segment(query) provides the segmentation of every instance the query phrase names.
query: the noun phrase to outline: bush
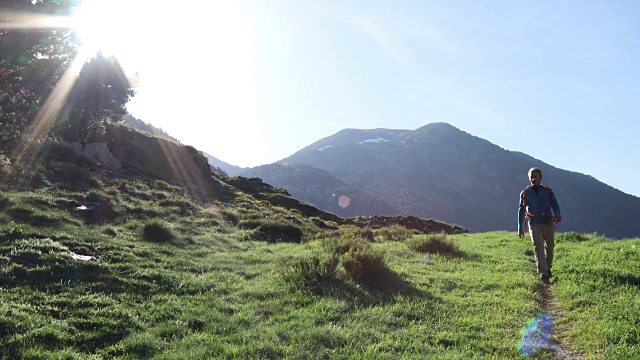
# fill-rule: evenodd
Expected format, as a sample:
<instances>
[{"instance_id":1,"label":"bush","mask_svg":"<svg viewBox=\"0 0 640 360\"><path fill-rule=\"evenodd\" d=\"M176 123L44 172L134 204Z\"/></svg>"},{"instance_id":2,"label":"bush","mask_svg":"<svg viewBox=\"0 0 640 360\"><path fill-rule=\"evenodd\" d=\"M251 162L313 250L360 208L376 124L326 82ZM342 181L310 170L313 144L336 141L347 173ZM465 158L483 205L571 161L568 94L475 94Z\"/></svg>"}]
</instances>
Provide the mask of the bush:
<instances>
[{"instance_id":1,"label":"bush","mask_svg":"<svg viewBox=\"0 0 640 360\"><path fill-rule=\"evenodd\" d=\"M32 209L19 206L16 206L12 207L7 210L7 214L9 214L14 221L19 222L26 222L30 220L33 216L34 214L34 210Z\"/></svg>"},{"instance_id":2,"label":"bush","mask_svg":"<svg viewBox=\"0 0 640 360\"><path fill-rule=\"evenodd\" d=\"M168 242L175 240L176 236L168 225L161 221L155 220L147 222L144 226L142 234L143 239L147 241L159 243Z\"/></svg>"},{"instance_id":3,"label":"bush","mask_svg":"<svg viewBox=\"0 0 640 360\"><path fill-rule=\"evenodd\" d=\"M362 248L358 249L354 247L349 250L344 256L343 265L345 269L347 277L357 279L362 279L372 281L374 281L383 276L388 272L386 266L383 254L370 248Z\"/></svg>"},{"instance_id":4,"label":"bush","mask_svg":"<svg viewBox=\"0 0 640 360\"><path fill-rule=\"evenodd\" d=\"M10 241L22 239L26 236L25 235L22 227L18 226L13 226L9 228L8 228L1 232L0 233L0 242L5 241Z\"/></svg>"},{"instance_id":5,"label":"bush","mask_svg":"<svg viewBox=\"0 0 640 360\"><path fill-rule=\"evenodd\" d=\"M560 233L556 234L556 241L561 242L582 242L590 240L590 237L584 234L579 233L575 232L563 232L565 233Z\"/></svg>"},{"instance_id":6,"label":"bush","mask_svg":"<svg viewBox=\"0 0 640 360\"><path fill-rule=\"evenodd\" d=\"M179 193L182 189L178 186L170 184L164 180L160 180L156 179L155 181L154 179L151 186L156 189L177 193Z\"/></svg>"},{"instance_id":7,"label":"bush","mask_svg":"<svg viewBox=\"0 0 640 360\"><path fill-rule=\"evenodd\" d=\"M89 187L97 187L100 183L96 176L88 170L80 166L70 163L55 162L50 164L51 176L51 181L63 184L66 187L73 188L74 185L79 185Z\"/></svg>"},{"instance_id":8,"label":"bush","mask_svg":"<svg viewBox=\"0 0 640 360\"><path fill-rule=\"evenodd\" d=\"M187 200L181 199L167 199L159 201L159 205L162 207L172 207L177 208L179 214L183 215L187 215L192 214L196 212L197 208L193 203Z\"/></svg>"},{"instance_id":9,"label":"bush","mask_svg":"<svg viewBox=\"0 0 640 360\"><path fill-rule=\"evenodd\" d=\"M329 254L340 255L347 253L350 249L358 250L369 249L371 246L368 240L360 237L354 238L331 238L324 243L325 248Z\"/></svg>"},{"instance_id":10,"label":"bush","mask_svg":"<svg viewBox=\"0 0 640 360\"><path fill-rule=\"evenodd\" d=\"M78 210L76 214L88 223L102 223L114 219L117 215L113 201L112 202L113 195L102 190L98 189L90 189L83 198L87 202L92 203L90 210Z\"/></svg>"},{"instance_id":11,"label":"bush","mask_svg":"<svg viewBox=\"0 0 640 360\"><path fill-rule=\"evenodd\" d=\"M390 226L377 229L373 230L374 236L380 236L386 240L395 241L403 241L409 238L413 235L413 231L406 228L400 225L395 224Z\"/></svg>"},{"instance_id":12,"label":"bush","mask_svg":"<svg viewBox=\"0 0 640 360\"><path fill-rule=\"evenodd\" d=\"M49 162L53 162L55 161L59 162L72 163L80 163L80 158L76 153L70 146L64 145L58 142L48 142L43 149L45 156L45 161Z\"/></svg>"},{"instance_id":13,"label":"bush","mask_svg":"<svg viewBox=\"0 0 640 360\"><path fill-rule=\"evenodd\" d=\"M238 225L239 227L247 229L255 229L252 238L256 240L266 241L271 243L284 242L293 242L297 243L301 242L303 236L303 232L300 226L281 219L272 220L264 219L258 220L248 220L240 221Z\"/></svg>"},{"instance_id":14,"label":"bush","mask_svg":"<svg viewBox=\"0 0 640 360\"><path fill-rule=\"evenodd\" d=\"M98 189L90 189L85 196L85 199L90 202L107 202L111 200L111 196Z\"/></svg>"},{"instance_id":15,"label":"bush","mask_svg":"<svg viewBox=\"0 0 640 360\"><path fill-rule=\"evenodd\" d=\"M443 233L439 233L437 234L421 235L413 237L405 241L406 246L415 251L421 253L437 253L443 255L450 256L454 255L458 252L458 248L453 242L447 239L447 235Z\"/></svg>"},{"instance_id":16,"label":"bush","mask_svg":"<svg viewBox=\"0 0 640 360\"><path fill-rule=\"evenodd\" d=\"M322 258L317 255L304 258L300 258L291 265L287 267L282 265L278 268L278 272L290 289L294 290L307 291L316 294L321 294L327 284L334 281L337 277L336 269L339 261L337 256L329 256Z\"/></svg>"}]
</instances>

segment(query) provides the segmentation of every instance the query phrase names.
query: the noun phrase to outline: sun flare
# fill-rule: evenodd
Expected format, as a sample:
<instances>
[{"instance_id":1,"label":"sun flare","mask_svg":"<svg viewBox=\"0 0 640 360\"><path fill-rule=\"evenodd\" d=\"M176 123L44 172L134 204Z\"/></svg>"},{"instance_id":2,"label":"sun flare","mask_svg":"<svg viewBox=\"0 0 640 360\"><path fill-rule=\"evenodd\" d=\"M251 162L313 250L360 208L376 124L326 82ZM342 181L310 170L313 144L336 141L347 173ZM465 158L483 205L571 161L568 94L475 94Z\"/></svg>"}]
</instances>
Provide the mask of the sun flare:
<instances>
[{"instance_id":1,"label":"sun flare","mask_svg":"<svg viewBox=\"0 0 640 360\"><path fill-rule=\"evenodd\" d=\"M82 44L81 52L89 57L101 52L106 56L115 56L127 70L132 71L130 64L138 41L136 28L139 22L139 16L144 13L143 2L137 1L111 0L85 0L73 13L73 26L76 30Z\"/></svg>"},{"instance_id":2,"label":"sun flare","mask_svg":"<svg viewBox=\"0 0 640 360\"><path fill-rule=\"evenodd\" d=\"M7 27L63 27L73 29L78 39L79 48L74 64L81 64L70 72L76 75L83 64L100 52L105 56L114 57L121 66L130 81L136 88L136 95L125 105L131 114L164 129L180 139L188 139L191 144L223 154L230 160L234 156L244 158L237 163L252 160L257 155L252 151L242 154L237 150L229 151L237 145L232 136L211 145L210 133L242 133L244 138L257 147L267 148L258 113L254 35L252 19L243 4L235 0L191 0L183 2L136 0L82 0L69 16L39 18L15 14ZM179 125L174 119L200 119L199 131L194 134L193 128Z\"/></svg>"}]
</instances>

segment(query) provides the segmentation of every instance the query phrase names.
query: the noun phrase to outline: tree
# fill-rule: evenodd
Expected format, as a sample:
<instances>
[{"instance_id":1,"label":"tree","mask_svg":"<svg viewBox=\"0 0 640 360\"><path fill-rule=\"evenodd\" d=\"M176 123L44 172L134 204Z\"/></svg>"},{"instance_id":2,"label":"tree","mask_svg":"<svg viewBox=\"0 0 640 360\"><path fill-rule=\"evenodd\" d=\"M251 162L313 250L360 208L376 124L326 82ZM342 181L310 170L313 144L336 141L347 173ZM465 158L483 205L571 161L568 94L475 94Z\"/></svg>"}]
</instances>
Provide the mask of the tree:
<instances>
[{"instance_id":1,"label":"tree","mask_svg":"<svg viewBox=\"0 0 640 360\"><path fill-rule=\"evenodd\" d=\"M121 69L114 58L107 58L99 54L87 62L70 84L75 83L63 96L54 97L54 91L79 53L80 42L73 28L61 24L56 27L44 27L39 22L43 16L58 15L70 15L73 8L79 5L79 1L43 0L0 0L0 77L0 147L10 147L28 139L61 136L68 140L82 140L100 131L107 119L119 120L125 113L124 106L133 94L131 85L127 82ZM42 127L42 116L46 121L48 126ZM43 117L42 109L49 109Z\"/></svg>"},{"instance_id":2,"label":"tree","mask_svg":"<svg viewBox=\"0 0 640 360\"><path fill-rule=\"evenodd\" d=\"M122 68L114 57L106 57L100 52L84 65L73 87L69 93L56 122L53 134L70 141L83 140L99 134L104 130L104 123L109 120L114 121L121 121L127 113L125 105L133 94L132 88Z\"/></svg>"},{"instance_id":3,"label":"tree","mask_svg":"<svg viewBox=\"0 0 640 360\"><path fill-rule=\"evenodd\" d=\"M67 29L36 27L35 15L53 14L56 6L50 1L33 3L27 0L0 1L0 41L0 141L14 140L21 136L25 136L30 122L37 112L38 108L54 87L56 82L76 52L76 43L72 40L73 34ZM27 29L26 25L35 25Z\"/></svg>"}]
</instances>

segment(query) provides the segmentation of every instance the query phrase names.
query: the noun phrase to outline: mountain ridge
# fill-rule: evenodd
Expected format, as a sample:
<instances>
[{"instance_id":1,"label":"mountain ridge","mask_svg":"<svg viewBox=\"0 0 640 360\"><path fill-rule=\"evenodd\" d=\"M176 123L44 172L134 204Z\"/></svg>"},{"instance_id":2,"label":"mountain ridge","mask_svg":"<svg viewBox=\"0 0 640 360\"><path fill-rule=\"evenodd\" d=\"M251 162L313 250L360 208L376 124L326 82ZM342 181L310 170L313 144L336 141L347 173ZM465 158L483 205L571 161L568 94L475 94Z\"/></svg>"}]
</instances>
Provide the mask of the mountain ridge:
<instances>
[{"instance_id":1,"label":"mountain ridge","mask_svg":"<svg viewBox=\"0 0 640 360\"><path fill-rule=\"evenodd\" d=\"M640 226L633 220L633 214L640 212L640 198L622 192L588 175L561 169L523 153L505 149L486 140L470 134L447 123L440 122L427 124L415 130L381 129L347 129L317 141L275 164L289 166L292 172L297 166L306 165L325 171L336 179L358 190L372 195L398 209L400 214L436 219L468 228L472 231L515 230L517 223L517 196L528 185L527 172L530 167L540 167L544 173L543 183L550 185L558 197L564 219L559 226L559 231L596 232L616 238L634 237L640 234ZM303 200L323 208L330 199L300 194ZM271 164L250 170L252 176L270 178ZM271 178L272 185L285 188L292 185ZM378 141L364 142L368 139L382 139ZM329 192L320 190L316 189L317 194Z\"/></svg>"}]
</instances>

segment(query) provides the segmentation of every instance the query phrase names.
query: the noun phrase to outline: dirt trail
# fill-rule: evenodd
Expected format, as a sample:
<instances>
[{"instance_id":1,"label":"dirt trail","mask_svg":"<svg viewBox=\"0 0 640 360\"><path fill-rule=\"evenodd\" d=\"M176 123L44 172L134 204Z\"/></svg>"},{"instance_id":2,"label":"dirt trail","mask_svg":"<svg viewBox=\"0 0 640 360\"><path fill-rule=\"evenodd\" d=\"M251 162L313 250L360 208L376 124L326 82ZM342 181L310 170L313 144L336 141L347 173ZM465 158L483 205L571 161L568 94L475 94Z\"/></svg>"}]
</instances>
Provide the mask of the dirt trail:
<instances>
[{"instance_id":1,"label":"dirt trail","mask_svg":"<svg viewBox=\"0 0 640 360\"><path fill-rule=\"evenodd\" d=\"M553 293L553 284L540 284L538 290L542 297L540 307L553 316L555 324L554 330L552 336L553 343L549 348L561 359L580 360L584 359L584 355L573 348L570 343L567 337L567 333L570 329L570 325L562 321L565 316L558 302Z\"/></svg>"}]
</instances>

